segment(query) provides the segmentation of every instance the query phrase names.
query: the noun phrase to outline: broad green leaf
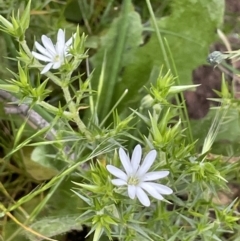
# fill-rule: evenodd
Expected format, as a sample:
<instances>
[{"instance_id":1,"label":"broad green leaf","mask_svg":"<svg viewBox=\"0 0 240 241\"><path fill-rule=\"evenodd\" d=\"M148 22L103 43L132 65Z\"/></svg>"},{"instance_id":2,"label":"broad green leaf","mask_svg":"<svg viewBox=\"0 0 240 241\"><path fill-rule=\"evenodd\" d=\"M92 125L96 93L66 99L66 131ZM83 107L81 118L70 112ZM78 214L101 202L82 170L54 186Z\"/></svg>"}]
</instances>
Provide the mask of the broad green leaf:
<instances>
[{"instance_id":1,"label":"broad green leaf","mask_svg":"<svg viewBox=\"0 0 240 241\"><path fill-rule=\"evenodd\" d=\"M33 224L30 227L42 235L46 236L47 237L52 237L61 234L63 234L69 231L74 230L81 231L82 229L81 221L77 220L78 216L79 215L71 215L67 216L67 215L63 217L59 217L55 216L53 217L49 216L41 219L37 221ZM32 233L28 232L27 231L26 235L28 239L34 241L38 241L43 240L38 237L34 236Z\"/></svg>"},{"instance_id":2,"label":"broad green leaf","mask_svg":"<svg viewBox=\"0 0 240 241\"><path fill-rule=\"evenodd\" d=\"M58 174L58 170L55 167L53 162L53 158L48 157L49 153L49 148L46 146L39 146L32 149L33 148L26 147L22 148L23 155L23 160L26 170L34 179L39 180L47 180L53 177Z\"/></svg>"},{"instance_id":3,"label":"broad green leaf","mask_svg":"<svg viewBox=\"0 0 240 241\"><path fill-rule=\"evenodd\" d=\"M132 9L131 2L125 0L123 4L123 9L119 17L114 19L110 27L106 33L100 39L101 47L92 59L93 66L95 69L92 80L92 86L94 90L98 90L99 78L101 71L102 63L106 54L106 67L105 69L103 87L101 91L100 101L98 111L101 120L103 119L109 111L111 107L112 99L116 91L119 87L119 75L124 67L130 64L135 62L134 53L142 41L142 29L141 20L139 14Z\"/></svg>"},{"instance_id":4,"label":"broad green leaf","mask_svg":"<svg viewBox=\"0 0 240 241\"><path fill-rule=\"evenodd\" d=\"M78 182L80 181L79 177L78 179L73 179L72 177L65 180L64 180L55 192L52 197L49 201L47 206L52 208L48 209L49 216L57 216L62 217L68 215L72 215L74 214L80 216L84 211L82 208L87 205L81 200L83 199L80 198L71 191L71 189L75 187L71 180Z\"/></svg>"},{"instance_id":5,"label":"broad green leaf","mask_svg":"<svg viewBox=\"0 0 240 241\"><path fill-rule=\"evenodd\" d=\"M157 23L162 36L167 42L175 63L178 74L174 72L172 68L172 72L179 75L181 85L192 84L192 70L202 64L206 64L206 59L209 49L209 45L213 42L216 37L216 28L222 23L224 8L224 0L173 0L171 6L171 13L168 17L157 19ZM129 89L129 92L125 100L129 102L142 97L138 93L141 88L147 83L150 78L151 71L155 68L160 68L164 65L164 70L168 71L159 42L155 33L153 31L150 40L145 45L137 50L132 57L135 60L128 65L125 69L120 89L117 89L116 100L120 96L124 89ZM169 62L171 63L170 53L168 53ZM167 52L166 45L165 48Z\"/></svg>"},{"instance_id":6,"label":"broad green leaf","mask_svg":"<svg viewBox=\"0 0 240 241\"><path fill-rule=\"evenodd\" d=\"M56 235L63 234L72 230L82 230L82 222L79 218L83 211L84 203L77 195L74 195L70 189L74 186L71 181L72 177L68 179L63 181L53 194L49 200L47 204L43 209L41 213L30 223L26 225L37 232L47 237L52 237ZM4 240L8 240L9 237L17 231L19 232L13 240L14 241L41 240L40 238L34 235L26 230L22 230L19 226L14 223L10 221L4 226ZM26 212L30 214L43 200L43 196L40 196L33 198L23 205L22 207ZM23 223L26 221L25 217L18 212L14 213L14 214L17 219ZM79 181L79 179L74 179L75 181ZM20 233L18 229L18 228L20 228Z\"/></svg>"},{"instance_id":7,"label":"broad green leaf","mask_svg":"<svg viewBox=\"0 0 240 241\"><path fill-rule=\"evenodd\" d=\"M9 240L9 239L13 234L14 236L14 234L19 227L17 224L12 221L7 221L5 225L4 224L2 229L3 231L3 235L2 240ZM22 232L20 233L18 233L15 237L11 238L11 241L29 241L29 239L27 237L26 238Z\"/></svg>"},{"instance_id":8,"label":"broad green leaf","mask_svg":"<svg viewBox=\"0 0 240 241\"><path fill-rule=\"evenodd\" d=\"M80 22L82 19L82 17L78 2L79 1L73 0L75 1L69 1L67 5L66 4L66 8L64 14L67 20L68 19L70 21L76 22Z\"/></svg>"},{"instance_id":9,"label":"broad green leaf","mask_svg":"<svg viewBox=\"0 0 240 241\"><path fill-rule=\"evenodd\" d=\"M63 181L53 194L52 196L43 210L28 226L34 230L47 237L52 237L56 235L63 234L72 230L82 230L82 220L78 218L82 214L83 206L85 205L81 199L76 195L74 195L70 189L74 186L73 185L70 178ZM22 207L30 213L33 209L29 210L29 207L34 205L34 209L41 201L38 197L38 203L34 203L34 199L31 200ZM31 240L41 240L29 232L24 231L25 235ZM78 182L79 180L74 179Z\"/></svg>"}]
</instances>

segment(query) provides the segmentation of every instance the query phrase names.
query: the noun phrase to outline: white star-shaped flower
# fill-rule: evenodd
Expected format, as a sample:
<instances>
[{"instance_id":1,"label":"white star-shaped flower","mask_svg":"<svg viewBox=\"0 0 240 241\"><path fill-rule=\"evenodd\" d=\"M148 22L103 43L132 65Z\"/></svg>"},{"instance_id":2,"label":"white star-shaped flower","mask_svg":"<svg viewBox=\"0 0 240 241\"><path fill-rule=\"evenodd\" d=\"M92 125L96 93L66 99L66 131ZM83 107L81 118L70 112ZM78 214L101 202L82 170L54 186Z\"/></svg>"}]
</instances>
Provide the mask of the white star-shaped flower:
<instances>
[{"instance_id":1,"label":"white star-shaped flower","mask_svg":"<svg viewBox=\"0 0 240 241\"><path fill-rule=\"evenodd\" d=\"M161 201L163 198L162 194L170 194L174 191L168 187L164 185L153 182L151 182L165 177L169 175L169 171L160 171L148 172L153 163L155 159L157 154L156 150L151 150L146 156L140 166L140 162L142 157L142 149L140 145L137 145L134 149L131 159L131 161L129 157L126 153L121 147L119 150L119 154L120 160L125 170L125 172L116 167L112 165L107 165L107 170L118 179L112 179L112 183L117 186L121 186L128 185L128 195L131 199L138 198L141 203L145 206L150 206L150 201L146 193L146 192L153 197Z\"/></svg>"},{"instance_id":2,"label":"white star-shaped flower","mask_svg":"<svg viewBox=\"0 0 240 241\"><path fill-rule=\"evenodd\" d=\"M62 65L64 62L66 57L72 55L68 53L68 51L72 44L73 38L70 38L65 44L65 32L61 29L58 30L57 38L57 42L55 46L52 41L52 40L45 35L42 35L41 39L42 41L43 46L41 45L36 41L35 40L35 45L36 49L41 53L39 53L32 51L32 55L37 59L46 62L48 62L41 72L42 75L51 69L59 69Z\"/></svg>"}]
</instances>

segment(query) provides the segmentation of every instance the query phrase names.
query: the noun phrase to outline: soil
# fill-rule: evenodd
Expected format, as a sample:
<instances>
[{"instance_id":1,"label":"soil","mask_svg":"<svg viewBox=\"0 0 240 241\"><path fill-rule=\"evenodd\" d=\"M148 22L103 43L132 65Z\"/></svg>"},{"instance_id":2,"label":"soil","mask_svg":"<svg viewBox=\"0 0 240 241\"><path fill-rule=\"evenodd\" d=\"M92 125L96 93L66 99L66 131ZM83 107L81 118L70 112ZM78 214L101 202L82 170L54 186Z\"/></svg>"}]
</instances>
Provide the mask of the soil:
<instances>
[{"instance_id":1,"label":"soil","mask_svg":"<svg viewBox=\"0 0 240 241\"><path fill-rule=\"evenodd\" d=\"M72 231L67 233L66 236L66 237L65 241L82 241L86 240L85 238L90 230L89 231L87 227L84 227L82 231L80 231L72 230Z\"/></svg>"},{"instance_id":2,"label":"soil","mask_svg":"<svg viewBox=\"0 0 240 241\"><path fill-rule=\"evenodd\" d=\"M221 87L222 71L218 67L214 67L206 64L199 67L193 71L192 75L192 79L194 84L202 84L196 90L195 92L186 91L184 95L185 97L189 115L190 118L195 119L200 119L204 117L208 112L211 104L215 104L206 99L209 98L215 98L219 96L212 90L220 91ZM240 33L240 20L239 16L240 10L240 0L225 0L226 5L225 10L224 26L231 26L231 35L227 36L227 38L231 46L232 50L240 49L240 38L235 33ZM209 52L213 52L215 50L223 52L227 50L223 43L218 42L210 46ZM225 76L226 80L231 84L232 80L232 76L227 73ZM234 64L239 70L240 68L240 62L239 61ZM235 87L239 88L238 83L235 83Z\"/></svg>"}]
</instances>

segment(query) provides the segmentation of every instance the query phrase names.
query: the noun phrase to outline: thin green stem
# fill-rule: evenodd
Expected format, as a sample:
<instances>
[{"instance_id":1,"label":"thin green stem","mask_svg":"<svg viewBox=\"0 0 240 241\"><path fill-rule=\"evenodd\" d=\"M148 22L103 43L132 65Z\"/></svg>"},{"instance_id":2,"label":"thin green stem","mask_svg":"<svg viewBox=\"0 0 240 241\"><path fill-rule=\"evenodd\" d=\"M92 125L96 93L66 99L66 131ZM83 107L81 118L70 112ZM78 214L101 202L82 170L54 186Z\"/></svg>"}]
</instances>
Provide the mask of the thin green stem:
<instances>
[{"instance_id":1,"label":"thin green stem","mask_svg":"<svg viewBox=\"0 0 240 241\"><path fill-rule=\"evenodd\" d=\"M90 132L88 131L85 125L80 118L79 115L78 111L75 104L72 99L70 94L68 86L62 85L62 90L64 94L65 99L69 109L72 115L72 117L76 123L80 132L82 132L86 136L88 140L92 140Z\"/></svg>"},{"instance_id":2,"label":"thin green stem","mask_svg":"<svg viewBox=\"0 0 240 241\"><path fill-rule=\"evenodd\" d=\"M33 192L32 192L18 200L18 202L14 204L10 207L8 209L9 212L13 211L24 203L30 200L39 194L47 190L53 186L58 181L64 177L72 172L82 164L100 155L98 154L100 153L96 152L82 158L79 162L75 163L67 169L51 179L50 181L40 188Z\"/></svg>"},{"instance_id":3,"label":"thin green stem","mask_svg":"<svg viewBox=\"0 0 240 241\"><path fill-rule=\"evenodd\" d=\"M151 17L153 22L154 27L159 44L163 54L165 63L167 68L170 69L172 69L171 68L165 47L161 33L157 24L157 22L151 5L150 0L146 0L146 3ZM184 106L184 111L183 111L185 118L187 122L189 138L191 142L193 142L193 138L191 128L189 119L187 111L185 102L184 101L183 108ZM174 61L171 62L173 62L173 66L175 73L176 76L178 76L177 74L177 70ZM178 98L177 99L178 104L180 104L180 102ZM177 78L178 82L180 85L179 78ZM183 95L181 92L181 96L183 99ZM169 50L170 54L172 53ZM172 55L171 58L173 59ZM181 114L182 116L182 111ZM168 47L169 49L169 46Z\"/></svg>"},{"instance_id":4,"label":"thin green stem","mask_svg":"<svg viewBox=\"0 0 240 241\"><path fill-rule=\"evenodd\" d=\"M32 56L32 54L28 46L29 45L27 45L25 40L21 41L19 41L20 44L27 55L31 58Z\"/></svg>"},{"instance_id":5,"label":"thin green stem","mask_svg":"<svg viewBox=\"0 0 240 241\"><path fill-rule=\"evenodd\" d=\"M177 95L176 94L176 99L178 106L182 106L180 99L180 98L181 98L183 105L183 110L184 111L180 110L180 115L182 120L185 119L187 123L187 130L188 136L190 143L193 143L193 137L192 130L191 126L187 109L186 102L184 100L184 96L182 92L180 92L180 97ZM172 61L172 63L174 74L176 77L176 81L178 85L180 85L180 81L178 73L174 60L172 53L167 41L165 41L168 51L170 55L170 57Z\"/></svg>"},{"instance_id":6,"label":"thin green stem","mask_svg":"<svg viewBox=\"0 0 240 241\"><path fill-rule=\"evenodd\" d=\"M42 102L38 102L39 105L43 107L50 112L55 114L59 113L59 109L51 105L44 101L40 101ZM72 118L72 114L70 112L66 111L64 111L63 114L65 116L69 119Z\"/></svg>"},{"instance_id":7,"label":"thin green stem","mask_svg":"<svg viewBox=\"0 0 240 241\"><path fill-rule=\"evenodd\" d=\"M111 114L112 114L118 105L126 95L128 93L128 89L127 88L124 92L112 108L102 122L101 121L100 127L102 127Z\"/></svg>"},{"instance_id":8,"label":"thin green stem","mask_svg":"<svg viewBox=\"0 0 240 241\"><path fill-rule=\"evenodd\" d=\"M35 219L40 212L44 206L49 200L52 196L52 195L56 190L62 182L65 177L66 176L63 176L56 185L51 188L52 189L47 195L42 202L38 204L32 212L27 220L22 224L27 225ZM14 239L22 230L22 228L20 227L16 229L7 240L8 241L10 241Z\"/></svg>"},{"instance_id":9,"label":"thin green stem","mask_svg":"<svg viewBox=\"0 0 240 241\"><path fill-rule=\"evenodd\" d=\"M165 63L167 68L170 69L170 66L166 51L165 50L165 49L162 37L161 38L161 34L159 30L159 27L158 27L156 19L151 5L150 0L146 0L146 2L151 18L153 22L154 27L158 41L163 54Z\"/></svg>"}]
</instances>

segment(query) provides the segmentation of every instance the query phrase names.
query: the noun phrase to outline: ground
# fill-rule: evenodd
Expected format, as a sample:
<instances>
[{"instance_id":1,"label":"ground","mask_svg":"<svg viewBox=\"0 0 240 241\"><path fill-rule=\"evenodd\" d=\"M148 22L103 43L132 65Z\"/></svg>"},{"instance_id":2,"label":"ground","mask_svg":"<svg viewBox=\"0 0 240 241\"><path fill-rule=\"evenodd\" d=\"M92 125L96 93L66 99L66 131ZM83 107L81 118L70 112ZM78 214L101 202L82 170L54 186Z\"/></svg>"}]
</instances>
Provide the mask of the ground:
<instances>
[{"instance_id":1,"label":"ground","mask_svg":"<svg viewBox=\"0 0 240 241\"><path fill-rule=\"evenodd\" d=\"M221 90L221 85L222 71L217 67L211 66L207 64L200 66L192 72L192 79L194 84L201 84L195 92L185 92L185 97L187 105L190 118L195 119L199 119L204 117L208 112L210 106L212 103L206 98L216 98L217 96L213 90ZM232 50L240 49L240 39L238 34L240 33L240 19L239 15L240 11L240 0L225 0L226 5L224 23L224 24L230 33L227 37L228 40L231 45ZM215 50L223 52L227 50L224 44L220 40L219 42L213 43L212 46L209 46L209 53ZM232 76L226 73L226 78L231 85L232 81ZM240 68L240 62L235 63L235 67Z\"/></svg>"}]
</instances>

